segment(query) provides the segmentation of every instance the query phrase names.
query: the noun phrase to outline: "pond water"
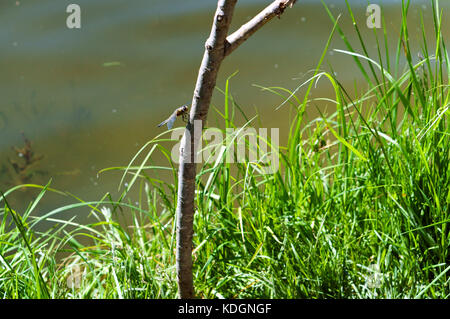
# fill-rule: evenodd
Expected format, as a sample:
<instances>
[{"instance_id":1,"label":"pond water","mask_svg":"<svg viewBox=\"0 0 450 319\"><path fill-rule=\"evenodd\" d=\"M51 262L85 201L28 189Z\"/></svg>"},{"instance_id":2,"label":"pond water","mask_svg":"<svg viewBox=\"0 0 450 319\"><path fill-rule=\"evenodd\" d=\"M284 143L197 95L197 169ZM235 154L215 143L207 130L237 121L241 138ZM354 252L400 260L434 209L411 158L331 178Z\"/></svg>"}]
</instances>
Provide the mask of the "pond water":
<instances>
[{"instance_id":1,"label":"pond water","mask_svg":"<svg viewBox=\"0 0 450 319\"><path fill-rule=\"evenodd\" d=\"M4 191L14 185L23 182L45 184L52 178L52 188L70 192L86 200L97 200L108 191L115 193L121 176L120 171L96 175L100 169L115 166L126 166L138 149L164 130L155 127L178 106L191 101L198 69L203 53L203 44L208 35L216 0L132 0L73 0L69 1L57 0L1 0L0 5L0 189ZM265 127L279 127L282 139L287 133L290 108L274 109L282 102L279 98L254 86L277 86L293 89L306 80L318 62L332 28L332 24L320 1L299 1L293 9L287 10L281 19L274 19L224 61L216 86L223 89L226 78L238 70L231 82L231 93L249 116L259 114L258 125ZM340 80L350 88L356 83L364 90L360 75L351 58L329 50L326 63L331 63ZM409 17L411 41L419 53L421 33L417 32L422 11L427 29L427 36L432 40L432 13L429 1L413 1ZM25 144L22 132L30 142L36 161L30 171L35 173L25 181L11 167L20 160L12 147L22 148ZM393 49L398 38L401 0L393 1L378 1L385 13L389 40ZM238 1L233 20L232 30L249 20L269 1ZM374 53L375 43L372 30L366 27L366 1L350 1L363 34ZM342 14L340 25L358 47L344 1L326 1L335 16ZM82 29L67 29L66 24L66 8L71 2L81 6ZM60 196L47 196L38 209L44 212L68 201ZM37 192L15 192L11 200L15 208L24 206ZM329 85L323 80L314 91L315 96L333 97ZM450 1L440 1L444 14L444 35L450 34L446 17ZM213 98L213 106L223 111L223 95L216 91ZM346 49L341 39L336 35L330 48ZM208 124L212 127L219 118L211 107ZM332 105L320 104L329 113L333 112ZM308 111L308 118L316 116L315 111Z\"/></svg>"}]
</instances>

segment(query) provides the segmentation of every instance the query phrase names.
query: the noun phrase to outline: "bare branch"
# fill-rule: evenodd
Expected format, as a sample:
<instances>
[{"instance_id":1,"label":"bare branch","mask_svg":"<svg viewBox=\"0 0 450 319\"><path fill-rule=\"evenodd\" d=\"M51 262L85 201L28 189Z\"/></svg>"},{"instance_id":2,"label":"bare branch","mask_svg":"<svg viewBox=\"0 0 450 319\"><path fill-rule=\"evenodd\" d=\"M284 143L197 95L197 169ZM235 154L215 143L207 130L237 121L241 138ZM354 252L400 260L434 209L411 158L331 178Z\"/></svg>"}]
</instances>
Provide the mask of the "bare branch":
<instances>
[{"instance_id":1,"label":"bare branch","mask_svg":"<svg viewBox=\"0 0 450 319\"><path fill-rule=\"evenodd\" d=\"M233 51L266 23L276 16L280 17L280 16L288 6L292 7L296 0L277 0L273 2L257 15L247 23L243 25L236 31L234 33L227 37L227 47L226 45L225 55L229 55Z\"/></svg>"},{"instance_id":2,"label":"bare branch","mask_svg":"<svg viewBox=\"0 0 450 319\"><path fill-rule=\"evenodd\" d=\"M235 5L238 0L219 0L210 35L205 44L204 56L201 64L193 97L189 120L180 144L180 160L178 186L177 208L176 212L177 220L177 246L176 259L179 294L180 298L195 298L192 271L192 246L194 211L194 201L196 170L195 156L201 135L201 128L195 126L205 122L220 66L224 58L267 22L275 16L280 16L287 6L292 6L296 0L279 0L275 1L249 22L227 38Z\"/></svg>"},{"instance_id":3,"label":"bare branch","mask_svg":"<svg viewBox=\"0 0 450 319\"><path fill-rule=\"evenodd\" d=\"M194 157L200 136L195 134L194 125L194 121L199 120L205 121L208 111L219 68L221 63L224 58L224 48L235 5L238 0L219 0L213 23L211 33L205 44L205 51L199 72L192 102L189 121L182 139L180 143L180 159L177 206L177 249L176 258L179 294L180 298L195 298L193 285L192 268L192 240L193 234L194 200L196 168L195 164Z\"/></svg>"}]
</instances>

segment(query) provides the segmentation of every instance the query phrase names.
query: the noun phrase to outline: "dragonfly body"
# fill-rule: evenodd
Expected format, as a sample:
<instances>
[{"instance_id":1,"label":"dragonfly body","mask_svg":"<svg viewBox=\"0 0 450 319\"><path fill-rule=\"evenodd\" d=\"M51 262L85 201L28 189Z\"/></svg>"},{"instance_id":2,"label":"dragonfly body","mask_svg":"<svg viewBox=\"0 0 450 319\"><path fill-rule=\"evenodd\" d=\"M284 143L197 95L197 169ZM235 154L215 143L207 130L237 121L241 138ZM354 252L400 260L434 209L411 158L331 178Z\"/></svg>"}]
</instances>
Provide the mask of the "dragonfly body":
<instances>
[{"instance_id":1,"label":"dragonfly body","mask_svg":"<svg viewBox=\"0 0 450 319\"><path fill-rule=\"evenodd\" d=\"M166 124L169 130L172 128L175 121L178 116L182 116L183 120L186 121L187 119L188 106L187 105L183 105L175 110L167 119L159 124L158 127L160 127Z\"/></svg>"}]
</instances>

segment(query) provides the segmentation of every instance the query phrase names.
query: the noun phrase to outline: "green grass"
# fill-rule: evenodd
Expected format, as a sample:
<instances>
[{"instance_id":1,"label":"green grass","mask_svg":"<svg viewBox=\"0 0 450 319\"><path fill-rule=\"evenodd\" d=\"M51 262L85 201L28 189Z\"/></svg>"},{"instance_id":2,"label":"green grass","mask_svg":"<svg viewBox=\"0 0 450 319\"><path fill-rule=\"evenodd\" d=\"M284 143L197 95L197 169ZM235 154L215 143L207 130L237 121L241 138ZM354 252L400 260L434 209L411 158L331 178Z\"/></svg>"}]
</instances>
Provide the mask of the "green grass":
<instances>
[{"instance_id":1,"label":"green grass","mask_svg":"<svg viewBox=\"0 0 450 319\"><path fill-rule=\"evenodd\" d=\"M403 4L403 20L396 50L387 49L386 28L374 31L374 39L380 39L376 57L370 57L356 22L355 33L360 42L352 45L329 10L335 27L329 37L340 35L347 49L337 52L353 59L367 83L365 91L352 97L331 71L322 71L325 54L329 49L329 40L315 74L333 85L336 111L306 122L303 117L307 108L314 107L316 101L309 96L315 82L311 81L303 94L280 88L263 88L267 94L277 93L285 107L291 107L297 115L292 123L288 142L279 148L281 170L271 175L261 174L259 162L231 163L220 162L199 165L197 183L194 246L194 284L199 298L447 298L450 294L449 234L450 208L450 133L448 119L450 104L448 55L441 33L442 13L433 1L435 40L430 44L423 37L421 62L410 51L406 18L409 2ZM47 191L69 196L47 186L29 185L11 188L0 199L0 298L176 298L175 241L176 166L170 161L170 151L163 146L168 139L161 135L146 144L127 167L112 168L106 170L124 170L124 180L131 177L120 199L114 199L108 194L97 202L85 202L73 196L73 203L37 217L32 214ZM41 191L25 212L17 212L8 203L8 197L22 187L36 188ZM229 78L224 93L225 98L223 115L225 127L235 127L235 111L241 111L229 90ZM59 214L85 209L96 219L93 223L85 224L60 219ZM166 167L151 165L151 157L157 150L165 155L169 163ZM139 190L139 203L131 202L128 195L130 189ZM40 232L38 226L45 222L55 226ZM171 173L172 182L158 176ZM144 157L140 164L135 165L140 155ZM389 52L396 52L394 62ZM124 215L127 222L117 222Z\"/></svg>"}]
</instances>

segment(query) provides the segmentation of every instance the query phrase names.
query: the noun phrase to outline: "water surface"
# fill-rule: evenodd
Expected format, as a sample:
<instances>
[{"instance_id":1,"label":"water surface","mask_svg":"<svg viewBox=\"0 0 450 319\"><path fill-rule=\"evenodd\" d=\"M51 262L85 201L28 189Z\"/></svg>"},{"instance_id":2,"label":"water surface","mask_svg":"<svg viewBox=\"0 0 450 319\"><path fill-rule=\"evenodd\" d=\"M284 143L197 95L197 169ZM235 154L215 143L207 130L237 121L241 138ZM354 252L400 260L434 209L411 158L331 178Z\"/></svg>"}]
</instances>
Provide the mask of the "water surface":
<instances>
[{"instance_id":1,"label":"water surface","mask_svg":"<svg viewBox=\"0 0 450 319\"><path fill-rule=\"evenodd\" d=\"M73 193L86 200L97 200L107 191L115 193L121 174L117 173L96 174L101 168L126 165L139 148L163 130L155 126L176 107L190 101L203 51L203 44L209 33L215 2L210 0L178 0L164 1L132 0L63 1L49 0L19 1L1 0L0 5L0 173L0 189L4 190L22 181L16 176L12 176L9 159L19 160L11 147L23 147L24 143L21 131L32 143L33 151L45 157L33 167L34 174L27 182L45 184L52 178L52 187ZM225 79L235 71L239 71L231 83L232 94L249 116L261 114L255 125L280 128L282 139L286 138L289 119L289 107L274 110L282 102L278 97L263 91L252 85L278 86L294 89L309 77L318 62L332 28L332 23L319 1L298 1L294 8L286 11L281 19L274 19L225 60L221 68L217 86L223 89ZM340 80L350 88L356 83L361 90L365 85L351 58L329 50L325 64L331 63ZM412 1L410 16L410 41L419 53L421 34L419 30L420 12L424 17L428 36L432 44L432 13L429 1ZM397 44L400 22L400 1L379 1L384 11L390 44ZM233 30L256 14L268 1L238 1L232 28ZM372 53L376 53L373 32L366 27L365 1L350 1L364 37ZM359 50L344 1L326 1L335 16L342 14L340 24ZM66 27L66 6L74 1L82 8L82 29L72 31ZM17 193L11 201L21 208L37 193L24 191ZM44 212L68 200L58 196L49 196L39 208ZM314 91L314 96L332 97L331 87L323 80ZM441 1L444 17L444 35L448 36L448 2ZM216 90L213 100L213 106L223 111L223 96ZM212 108L208 118L208 125L213 127L219 118ZM337 35L330 48L346 49ZM330 114L333 110L333 105L317 102L320 108ZM308 119L318 116L314 106L308 109Z\"/></svg>"}]
</instances>

